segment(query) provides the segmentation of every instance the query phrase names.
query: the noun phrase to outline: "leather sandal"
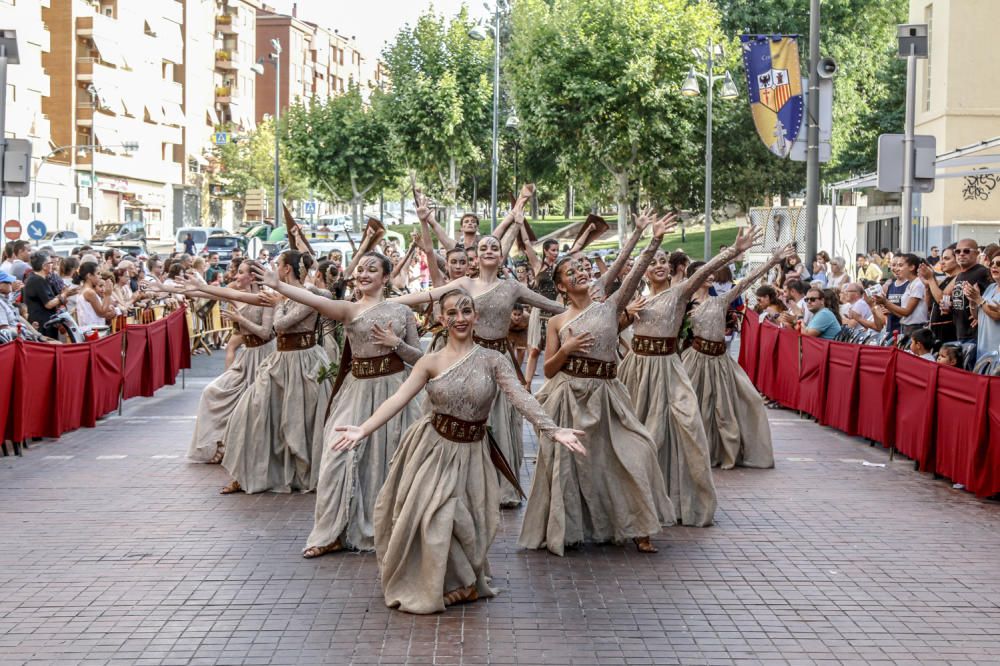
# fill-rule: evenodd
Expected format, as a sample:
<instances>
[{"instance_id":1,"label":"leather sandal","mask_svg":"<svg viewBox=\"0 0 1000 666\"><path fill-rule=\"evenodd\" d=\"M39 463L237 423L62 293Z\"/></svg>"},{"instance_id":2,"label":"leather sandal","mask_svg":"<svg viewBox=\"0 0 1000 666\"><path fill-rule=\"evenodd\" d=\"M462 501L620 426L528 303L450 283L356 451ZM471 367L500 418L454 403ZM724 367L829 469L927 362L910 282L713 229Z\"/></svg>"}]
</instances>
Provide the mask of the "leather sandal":
<instances>
[{"instance_id":1,"label":"leather sandal","mask_svg":"<svg viewBox=\"0 0 1000 666\"><path fill-rule=\"evenodd\" d=\"M445 593L443 597L445 606L448 606L466 602L471 602L478 599L478 591L475 584L456 589L449 592Z\"/></svg>"},{"instance_id":2,"label":"leather sandal","mask_svg":"<svg viewBox=\"0 0 1000 666\"><path fill-rule=\"evenodd\" d=\"M225 446L220 440L217 444L216 451L212 458L206 464L220 464L224 458L225 450Z\"/></svg>"},{"instance_id":3,"label":"leather sandal","mask_svg":"<svg viewBox=\"0 0 1000 666\"><path fill-rule=\"evenodd\" d=\"M240 492L244 492L238 481L234 480L232 482L223 488L220 492L220 494L226 495Z\"/></svg>"},{"instance_id":4,"label":"leather sandal","mask_svg":"<svg viewBox=\"0 0 1000 666\"><path fill-rule=\"evenodd\" d=\"M657 553L658 549L651 543L649 537L635 537L633 540L639 552L648 554Z\"/></svg>"},{"instance_id":5,"label":"leather sandal","mask_svg":"<svg viewBox=\"0 0 1000 666\"><path fill-rule=\"evenodd\" d=\"M325 546L311 546L303 550L303 558L310 559L322 556L329 553L343 550L343 546L339 537L336 541Z\"/></svg>"}]
</instances>

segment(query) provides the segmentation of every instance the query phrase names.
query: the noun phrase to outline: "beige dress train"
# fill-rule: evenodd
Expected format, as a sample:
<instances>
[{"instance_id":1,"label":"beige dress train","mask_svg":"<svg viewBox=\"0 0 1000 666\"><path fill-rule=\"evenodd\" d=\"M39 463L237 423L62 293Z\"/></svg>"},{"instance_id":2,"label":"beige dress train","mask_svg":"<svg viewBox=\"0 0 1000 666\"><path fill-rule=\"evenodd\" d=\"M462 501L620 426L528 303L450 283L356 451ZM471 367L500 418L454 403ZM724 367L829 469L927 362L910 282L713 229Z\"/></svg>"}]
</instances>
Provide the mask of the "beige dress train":
<instances>
[{"instance_id":1,"label":"beige dress train","mask_svg":"<svg viewBox=\"0 0 1000 666\"><path fill-rule=\"evenodd\" d=\"M313 489L323 447L322 435L325 410L331 386L330 381L318 382L319 372L330 363L322 347L314 345L307 348L275 352L261 365L253 384L244 394L234 410L224 437L226 450L222 465L246 493L308 491ZM317 312L305 305L286 300L279 306L273 327L279 335L286 334L311 333L315 331Z\"/></svg>"},{"instance_id":2,"label":"beige dress train","mask_svg":"<svg viewBox=\"0 0 1000 666\"><path fill-rule=\"evenodd\" d=\"M492 597L498 592L490 586L487 555L499 525L499 491L496 471L492 465L486 439L464 444L441 436L432 424L433 414L426 414L410 426L399 445L375 507L375 544L386 605L406 612L424 614L445 610L444 593L474 585L479 597ZM432 412L471 422L481 422L487 418L498 387L516 409L546 436L557 428L519 383L509 361L493 350L477 347L426 385L427 402Z\"/></svg>"},{"instance_id":3,"label":"beige dress train","mask_svg":"<svg viewBox=\"0 0 1000 666\"><path fill-rule=\"evenodd\" d=\"M199 403L194 431L187 457L193 461L205 463L214 458L219 443L223 441L228 423L239 400L252 383L262 362L276 350L272 329L274 308L241 304L236 306L240 313L247 321L236 334L244 333L266 341L263 345L249 347L244 345L237 350L233 363L204 389Z\"/></svg>"},{"instance_id":4,"label":"beige dress train","mask_svg":"<svg viewBox=\"0 0 1000 666\"><path fill-rule=\"evenodd\" d=\"M306 548L332 545L339 538L345 548L370 551L374 549L374 529L373 518L375 501L388 472L391 459L404 432L421 414L414 400L384 426L349 451L333 451L328 448L339 435L334 429L338 426L364 423L378 407L395 393L409 375L409 370L378 377L360 378L348 373L331 405L324 432L325 449L322 458L317 486L313 528L306 542ZM344 326L354 360L384 356L393 351L371 342L371 332L376 324L386 330L389 326L404 340L395 351L410 366L422 356L415 318L410 309L400 304L381 302L367 309Z\"/></svg>"}]
</instances>

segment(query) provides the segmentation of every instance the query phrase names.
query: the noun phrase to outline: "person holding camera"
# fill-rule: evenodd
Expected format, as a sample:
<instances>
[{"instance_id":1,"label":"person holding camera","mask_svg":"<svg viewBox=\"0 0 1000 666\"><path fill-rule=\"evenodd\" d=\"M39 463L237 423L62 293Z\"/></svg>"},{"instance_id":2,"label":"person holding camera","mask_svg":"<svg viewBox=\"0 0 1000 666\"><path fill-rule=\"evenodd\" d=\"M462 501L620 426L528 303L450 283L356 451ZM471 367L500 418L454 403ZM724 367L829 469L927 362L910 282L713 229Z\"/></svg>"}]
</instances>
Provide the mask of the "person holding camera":
<instances>
[{"instance_id":1,"label":"person holding camera","mask_svg":"<svg viewBox=\"0 0 1000 666\"><path fill-rule=\"evenodd\" d=\"M929 319L926 304L924 299L925 291L924 283L917 278L917 271L921 263L920 258L913 254L904 254L893 257L891 266L895 279L884 286L883 294L874 297L876 303L884 307L889 313L889 332L898 332L908 335L920 328L925 327Z\"/></svg>"}]
</instances>

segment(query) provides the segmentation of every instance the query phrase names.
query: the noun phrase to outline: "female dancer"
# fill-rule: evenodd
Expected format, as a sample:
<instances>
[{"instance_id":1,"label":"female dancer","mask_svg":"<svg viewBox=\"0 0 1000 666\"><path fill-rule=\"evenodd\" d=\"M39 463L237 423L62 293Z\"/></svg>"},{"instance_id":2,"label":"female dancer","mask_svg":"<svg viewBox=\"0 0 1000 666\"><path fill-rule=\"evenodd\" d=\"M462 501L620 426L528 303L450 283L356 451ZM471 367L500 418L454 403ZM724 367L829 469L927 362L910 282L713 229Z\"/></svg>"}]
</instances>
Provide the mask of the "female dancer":
<instances>
[{"instance_id":1,"label":"female dancer","mask_svg":"<svg viewBox=\"0 0 1000 666\"><path fill-rule=\"evenodd\" d=\"M273 273L258 271L264 284L292 300L316 309L323 317L343 323L347 335L338 379L330 406L319 405L320 412L329 414L324 431L324 442L331 443L340 435L335 434L336 426L363 422L396 392L408 376L403 362L412 365L422 356L415 318L406 306L385 301L384 293L392 268L389 259L375 252L367 252L360 260L354 274L356 302L330 300L305 289L281 282ZM369 551L374 548L373 514L376 497L386 477L393 454L402 434L420 415L416 402L405 404L389 421L387 428L380 429L351 450L326 450L320 462L313 530L307 540L302 556L311 558L346 548Z\"/></svg>"},{"instance_id":2,"label":"female dancer","mask_svg":"<svg viewBox=\"0 0 1000 666\"><path fill-rule=\"evenodd\" d=\"M229 420L242 395L252 384L262 364L275 350L273 325L274 308L269 306L234 304L236 308L222 311L222 318L232 323L234 334L240 338L242 345L236 352L232 364L204 389L199 404L194 432L187 456L194 461L212 464L220 464L225 453L224 438ZM258 290L251 270L253 261L243 261L239 269L234 284L235 290L255 295ZM214 293L203 292L204 296L210 298L224 298L222 288L211 287ZM162 290L158 286L154 291Z\"/></svg>"},{"instance_id":3,"label":"female dancer","mask_svg":"<svg viewBox=\"0 0 1000 666\"><path fill-rule=\"evenodd\" d=\"M504 353L509 352L507 339L513 307L519 301L550 312L562 312L565 308L556 302L540 296L515 280L500 280L498 274L504 251L499 240L492 236L482 236L478 246L479 274L478 278L464 277L431 291L405 295L390 300L410 306L426 303L456 288L464 289L474 298L478 315L474 333L474 341L482 346ZM501 394L493 404L489 424L494 437L515 474L519 474L523 456L522 423L515 408L507 401L506 394ZM516 506L521 502L517 490L505 479L501 479L501 502L504 507ZM508 353L513 370L520 372L512 353Z\"/></svg>"},{"instance_id":4,"label":"female dancer","mask_svg":"<svg viewBox=\"0 0 1000 666\"><path fill-rule=\"evenodd\" d=\"M545 548L561 556L566 546L586 541L619 542L632 538L641 552L656 552L648 537L660 531L662 523L672 524L676 518L657 461L657 447L633 410L626 388L616 377L619 318L666 233L674 226L672 214L652 223L654 238L620 288L604 302L594 301L591 293L604 290L619 274L651 218L646 212L636 220L636 230L614 263L595 285L590 284L589 274L578 270L576 261L568 257L558 261L554 274L556 285L569 301L569 310L549 320L544 368L547 381L537 398L553 420L584 430L590 453L586 461L569 458L545 440L539 442L537 465L529 496L519 544L528 548Z\"/></svg>"},{"instance_id":5,"label":"female dancer","mask_svg":"<svg viewBox=\"0 0 1000 666\"><path fill-rule=\"evenodd\" d=\"M698 407L698 401L678 354L677 338L684 320L687 303L698 287L718 269L725 266L736 256L752 246L763 233L762 227L755 227L756 231L739 234L735 245L702 266L688 280L671 282L667 255L659 250L645 273L651 289L633 323L632 353L625 358L620 370L620 378L629 391L636 414L649 431L658 447L658 458L668 494L683 525L704 527L713 524L716 502L716 495L707 440Z\"/></svg>"},{"instance_id":6,"label":"female dancer","mask_svg":"<svg viewBox=\"0 0 1000 666\"><path fill-rule=\"evenodd\" d=\"M441 300L443 323L449 332L444 349L420 359L403 385L360 426L338 425L334 450L353 448L401 411L426 386L429 413L412 424L403 437L375 506L375 543L386 605L411 613L427 614L443 610L448 605L497 594L490 586L487 556L499 523L497 474L492 468L485 424L498 389L544 436L575 452L585 453L576 431L559 428L521 386L508 361L497 352L475 344L473 338L477 317L474 299L460 288L447 291Z\"/></svg>"},{"instance_id":7,"label":"female dancer","mask_svg":"<svg viewBox=\"0 0 1000 666\"><path fill-rule=\"evenodd\" d=\"M325 409L330 392L329 383L318 381L319 372L330 363L326 352L316 344L317 312L310 306L284 299L278 306L273 326L277 336L277 351L268 357L260 367L254 382L243 395L234 410L223 439L226 448L222 464L234 480L222 490L223 494L243 491L253 493L267 491L284 492L313 490L322 453L322 439ZM281 282L300 288L313 261L311 255L289 250L282 253L277 260L277 275ZM260 296L247 295L246 302L261 304L269 300Z\"/></svg>"},{"instance_id":8,"label":"female dancer","mask_svg":"<svg viewBox=\"0 0 1000 666\"><path fill-rule=\"evenodd\" d=\"M683 363L700 402L701 414L714 464L728 470L735 465L760 468L772 468L774 464L771 436L763 400L741 367L727 352L725 341L726 314L731 302L774 266L794 255L794 246L788 245L774 251L771 260L755 270L736 287L723 296L711 297L709 293L710 280L701 285L694 298L698 303L690 313L695 344L681 354Z\"/></svg>"}]
</instances>

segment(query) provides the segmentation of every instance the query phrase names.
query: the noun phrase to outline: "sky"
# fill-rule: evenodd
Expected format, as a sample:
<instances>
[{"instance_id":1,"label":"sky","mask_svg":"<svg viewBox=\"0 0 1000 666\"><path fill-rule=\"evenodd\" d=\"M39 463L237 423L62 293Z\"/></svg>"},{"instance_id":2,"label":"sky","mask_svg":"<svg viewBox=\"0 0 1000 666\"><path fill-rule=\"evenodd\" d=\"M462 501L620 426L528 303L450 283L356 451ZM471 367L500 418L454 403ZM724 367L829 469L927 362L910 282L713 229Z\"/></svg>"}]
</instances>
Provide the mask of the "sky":
<instances>
[{"instance_id":1,"label":"sky","mask_svg":"<svg viewBox=\"0 0 1000 666\"><path fill-rule=\"evenodd\" d=\"M483 0L294 0L298 7L298 18L309 21L330 29L337 29L342 35L357 36L359 49L367 58L374 58L380 55L386 42L391 41L400 28L407 24L412 25L427 8L432 6L436 13L451 16L457 13L464 3L468 6L473 17L478 18L489 14L483 6ZM267 4L284 13L291 14L293 0L264 0Z\"/></svg>"}]
</instances>

